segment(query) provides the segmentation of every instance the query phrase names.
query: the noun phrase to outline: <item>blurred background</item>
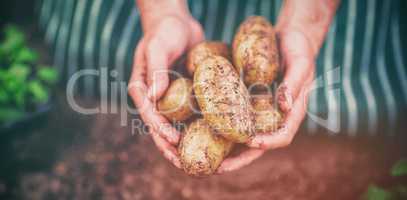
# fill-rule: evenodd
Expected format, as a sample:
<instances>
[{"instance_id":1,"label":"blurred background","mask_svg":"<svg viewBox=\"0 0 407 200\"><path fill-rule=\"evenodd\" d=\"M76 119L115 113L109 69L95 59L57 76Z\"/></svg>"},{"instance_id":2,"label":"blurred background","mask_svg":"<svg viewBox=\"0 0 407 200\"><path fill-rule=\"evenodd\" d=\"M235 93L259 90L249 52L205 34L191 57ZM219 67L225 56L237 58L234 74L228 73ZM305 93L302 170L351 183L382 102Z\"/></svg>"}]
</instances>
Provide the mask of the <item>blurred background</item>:
<instances>
[{"instance_id":1,"label":"blurred background","mask_svg":"<svg viewBox=\"0 0 407 200\"><path fill-rule=\"evenodd\" d=\"M174 167L161 156L148 136L131 127L132 120L140 118L125 111L133 105L127 96L126 85L131 69L134 49L142 34L138 11L133 0L2 0L0 6L0 199L248 199L407 199L407 139L406 135L407 87L407 42L406 1L343 1L333 22L317 61L318 88L311 93L309 113L293 143L287 148L270 151L247 167L231 173L203 179L190 178ZM275 24L282 1L256 0L190 0L189 4L192 15L202 23L207 39L230 42L239 23L249 15L263 15ZM106 111L90 114L82 113L72 107L72 101L82 108L95 108ZM69 84L81 71L86 69L96 70L99 76L84 76Z\"/></svg>"}]
</instances>

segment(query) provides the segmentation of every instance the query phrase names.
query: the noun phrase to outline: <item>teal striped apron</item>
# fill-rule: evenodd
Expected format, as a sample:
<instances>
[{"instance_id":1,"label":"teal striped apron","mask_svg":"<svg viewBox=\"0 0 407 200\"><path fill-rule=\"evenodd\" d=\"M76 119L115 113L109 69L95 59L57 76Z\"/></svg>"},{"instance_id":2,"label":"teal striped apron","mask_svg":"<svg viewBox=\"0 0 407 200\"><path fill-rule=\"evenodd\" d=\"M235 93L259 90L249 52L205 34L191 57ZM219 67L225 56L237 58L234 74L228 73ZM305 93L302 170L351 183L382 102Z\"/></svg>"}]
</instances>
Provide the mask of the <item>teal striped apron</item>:
<instances>
[{"instance_id":1,"label":"teal striped apron","mask_svg":"<svg viewBox=\"0 0 407 200\"><path fill-rule=\"evenodd\" d=\"M329 133L345 132L351 136L363 131L363 133L392 135L400 131L406 116L407 94L406 51L407 43L406 18L403 13L406 7L406 1L350 0L343 0L317 59L317 74L313 90L310 97L308 113L303 126L311 133L320 132L327 129ZM80 70L104 67L117 72L117 76L108 78L120 81L127 81L130 75L134 50L138 41L142 35L139 13L133 0L43 0L38 2L39 25L44 32L45 42L49 44L53 54L54 64L62 75L62 82L66 82L74 73ZM250 15L263 15L275 23L283 0L189 0L189 6L192 14L203 26L207 39L231 42L233 35L240 22ZM98 95L99 82L95 77L89 76L79 80L77 91L85 96Z\"/></svg>"}]
</instances>

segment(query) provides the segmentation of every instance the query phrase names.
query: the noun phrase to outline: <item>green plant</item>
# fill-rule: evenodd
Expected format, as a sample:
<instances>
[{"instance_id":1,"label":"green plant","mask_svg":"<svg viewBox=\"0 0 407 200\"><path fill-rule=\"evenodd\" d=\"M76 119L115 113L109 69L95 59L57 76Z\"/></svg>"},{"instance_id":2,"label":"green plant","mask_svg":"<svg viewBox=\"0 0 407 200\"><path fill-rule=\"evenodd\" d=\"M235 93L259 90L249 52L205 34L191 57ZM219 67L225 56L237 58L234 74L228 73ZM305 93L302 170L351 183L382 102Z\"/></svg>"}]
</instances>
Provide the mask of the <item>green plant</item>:
<instances>
[{"instance_id":1,"label":"green plant","mask_svg":"<svg viewBox=\"0 0 407 200\"><path fill-rule=\"evenodd\" d=\"M407 199L407 185L398 185L394 187L387 189L382 188L373 184L368 187L368 189L364 195L363 194L363 199L370 200L390 200ZM391 176L398 177L407 175L407 160L399 160L392 168L390 172Z\"/></svg>"},{"instance_id":2,"label":"green plant","mask_svg":"<svg viewBox=\"0 0 407 200\"><path fill-rule=\"evenodd\" d=\"M57 72L52 68L38 64L38 60L39 56L37 52L27 46L25 34L15 26L10 25L4 28L2 39L0 43L0 124L9 121L15 120L23 116L25 113L33 111L40 105L48 101L50 94L50 90L57 80Z\"/></svg>"}]
</instances>

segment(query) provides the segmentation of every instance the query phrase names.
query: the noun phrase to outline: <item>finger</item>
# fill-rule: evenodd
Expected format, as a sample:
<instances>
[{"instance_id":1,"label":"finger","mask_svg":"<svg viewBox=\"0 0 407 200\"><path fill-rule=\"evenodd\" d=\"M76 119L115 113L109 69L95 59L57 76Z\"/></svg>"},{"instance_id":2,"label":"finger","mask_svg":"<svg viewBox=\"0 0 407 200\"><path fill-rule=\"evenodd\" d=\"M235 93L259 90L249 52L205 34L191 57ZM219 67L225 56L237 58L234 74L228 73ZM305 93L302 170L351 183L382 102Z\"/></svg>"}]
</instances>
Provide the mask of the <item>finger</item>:
<instances>
[{"instance_id":1,"label":"finger","mask_svg":"<svg viewBox=\"0 0 407 200\"><path fill-rule=\"evenodd\" d=\"M134 60L132 74L129 82L136 81L136 80L139 81L144 82L145 72L145 57L144 53L145 45L145 40L144 38L140 40L136 48L136 49L133 60Z\"/></svg>"},{"instance_id":2,"label":"finger","mask_svg":"<svg viewBox=\"0 0 407 200\"><path fill-rule=\"evenodd\" d=\"M275 132L268 134L261 134L257 135L249 142L248 146L255 148L268 149L273 149L287 146L291 143L297 131L300 126L303 119L306 113L307 106L308 100L309 90L313 77L312 79L312 75L307 81L299 97L294 104L293 108L288 114L283 125L280 129Z\"/></svg>"},{"instance_id":3,"label":"finger","mask_svg":"<svg viewBox=\"0 0 407 200\"><path fill-rule=\"evenodd\" d=\"M143 113L139 113L142 115L140 115L142 119L146 124L154 129L159 135L163 137L169 142L174 145L177 145L180 139L180 133L170 124L166 118L159 114L158 113L155 109L153 103L150 101L144 106L151 109L145 109Z\"/></svg>"},{"instance_id":4,"label":"finger","mask_svg":"<svg viewBox=\"0 0 407 200\"><path fill-rule=\"evenodd\" d=\"M129 93L138 109L139 113L142 113L145 108L144 105L149 101L147 97L144 95L147 88L145 81L146 72L145 67L145 60L144 56L145 40L141 39L137 46L136 51L134 57L132 72L131 77L128 84L128 93Z\"/></svg>"},{"instance_id":5,"label":"finger","mask_svg":"<svg viewBox=\"0 0 407 200\"><path fill-rule=\"evenodd\" d=\"M222 173L233 171L241 168L248 165L256 159L260 157L264 152L264 150L260 149L248 149L237 156L235 157L228 158L222 162L221 166L218 168L217 173L221 174Z\"/></svg>"},{"instance_id":6,"label":"finger","mask_svg":"<svg viewBox=\"0 0 407 200\"><path fill-rule=\"evenodd\" d=\"M197 22L193 22L192 25L191 31L193 36L188 45L188 48L191 48L197 44L201 42L205 39L205 37L201 24L200 24Z\"/></svg>"},{"instance_id":7,"label":"finger","mask_svg":"<svg viewBox=\"0 0 407 200\"><path fill-rule=\"evenodd\" d=\"M145 74L145 65L142 52L144 45L143 40L138 46L136 50L134 63L133 70L131 78L129 82L128 89L129 93L136 105L143 121L148 125L155 128L159 134L173 144L177 144L180 136L178 131L173 128L163 116L159 115L155 109L154 105L147 96L147 87L144 80Z\"/></svg>"},{"instance_id":8,"label":"finger","mask_svg":"<svg viewBox=\"0 0 407 200\"><path fill-rule=\"evenodd\" d=\"M150 130L151 135L154 142L156 146L165 158L169 160L172 163L178 168L181 168L181 166L177 151L175 147L170 144L159 135L155 133L155 130Z\"/></svg>"},{"instance_id":9,"label":"finger","mask_svg":"<svg viewBox=\"0 0 407 200\"><path fill-rule=\"evenodd\" d=\"M300 33L295 31L286 32L281 42L281 46L282 52L283 62L285 66L285 73L282 84L279 87L276 95L278 103L282 111L286 113L290 111L292 107L294 102L298 96L302 87L309 76L314 67L314 62L312 54L312 50L307 39L304 35Z\"/></svg>"},{"instance_id":10,"label":"finger","mask_svg":"<svg viewBox=\"0 0 407 200\"><path fill-rule=\"evenodd\" d=\"M148 97L153 100L157 100L163 95L167 88L169 84L168 67L169 69L169 58L170 56L168 50L163 47L161 43L161 46L158 39L152 39L147 46L146 52L147 70L147 83L149 87L148 92Z\"/></svg>"},{"instance_id":11,"label":"finger","mask_svg":"<svg viewBox=\"0 0 407 200\"><path fill-rule=\"evenodd\" d=\"M157 111L155 110L154 105L147 97L147 88L145 84L139 81L135 81L129 84L129 92L133 100L137 106L138 110L143 121L149 126L156 130L158 134L166 139L173 144L177 144L179 140L180 136L179 132L174 128L171 125L163 116L159 115Z\"/></svg>"}]
</instances>

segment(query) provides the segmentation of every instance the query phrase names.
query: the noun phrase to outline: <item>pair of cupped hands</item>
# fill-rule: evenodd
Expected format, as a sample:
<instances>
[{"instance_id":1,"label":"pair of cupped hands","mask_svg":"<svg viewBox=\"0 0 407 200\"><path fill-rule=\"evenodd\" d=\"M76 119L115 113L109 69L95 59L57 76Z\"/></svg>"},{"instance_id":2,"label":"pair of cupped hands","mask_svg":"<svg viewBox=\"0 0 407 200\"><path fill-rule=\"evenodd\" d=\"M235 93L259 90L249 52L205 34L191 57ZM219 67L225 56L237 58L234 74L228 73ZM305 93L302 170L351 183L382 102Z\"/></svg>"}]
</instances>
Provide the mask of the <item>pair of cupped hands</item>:
<instances>
[{"instance_id":1,"label":"pair of cupped hands","mask_svg":"<svg viewBox=\"0 0 407 200\"><path fill-rule=\"evenodd\" d=\"M163 73L171 68L174 62L192 47L205 39L201 25L189 14L170 13L143 25L144 35L138 44L135 52L133 69L128 88L129 93L138 109L140 115L145 124L148 125L150 134L157 147L165 158L171 162L180 169L180 162L176 148L181 135L176 129L172 127L168 120L157 111L155 104L165 92L169 85L170 81L168 73ZM284 147L291 143L306 113L308 92L314 76L314 66L315 48L312 43L300 29L292 28L281 23L277 23L275 27L278 39L283 77L282 81L276 92L276 97L279 107L285 116L284 122L280 129L272 133L257 135L245 145L249 147L236 156L226 158L216 172L221 173L235 170L247 165L262 155L266 150Z\"/></svg>"}]
</instances>

